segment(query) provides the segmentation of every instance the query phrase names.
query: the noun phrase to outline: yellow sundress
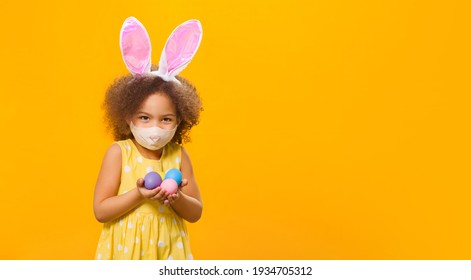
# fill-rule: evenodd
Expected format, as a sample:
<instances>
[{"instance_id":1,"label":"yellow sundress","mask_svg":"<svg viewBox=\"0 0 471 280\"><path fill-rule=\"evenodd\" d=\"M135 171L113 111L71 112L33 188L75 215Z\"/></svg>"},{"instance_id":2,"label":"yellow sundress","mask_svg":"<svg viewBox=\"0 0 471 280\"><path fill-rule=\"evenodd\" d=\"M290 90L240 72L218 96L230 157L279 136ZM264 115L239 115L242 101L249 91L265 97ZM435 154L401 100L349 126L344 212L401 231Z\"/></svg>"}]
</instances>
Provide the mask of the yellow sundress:
<instances>
[{"instance_id":1,"label":"yellow sundress","mask_svg":"<svg viewBox=\"0 0 471 280\"><path fill-rule=\"evenodd\" d=\"M189 238L185 223L182 218L169 207L165 206L157 201L147 201L116 220L105 223L99 240L95 259L157 259L172 260L193 259L190 249ZM144 178L148 172L153 171L158 173L164 178L166 171L172 168L181 168L181 146L170 142L165 146L160 160L155 160L144 158L137 149L131 139L115 142L120 146L122 153L122 160L121 183L119 187L118 196L136 187L136 181L140 178Z\"/></svg>"}]
</instances>

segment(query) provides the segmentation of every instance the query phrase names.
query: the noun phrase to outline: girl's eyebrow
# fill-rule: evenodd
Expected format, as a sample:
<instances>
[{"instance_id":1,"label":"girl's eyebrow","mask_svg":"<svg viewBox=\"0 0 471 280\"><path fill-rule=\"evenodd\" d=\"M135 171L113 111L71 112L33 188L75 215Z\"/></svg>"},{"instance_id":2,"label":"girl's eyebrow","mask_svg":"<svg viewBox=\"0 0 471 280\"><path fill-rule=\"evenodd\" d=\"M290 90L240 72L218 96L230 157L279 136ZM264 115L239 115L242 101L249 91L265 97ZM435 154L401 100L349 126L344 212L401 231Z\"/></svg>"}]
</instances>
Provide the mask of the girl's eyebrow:
<instances>
[{"instance_id":1,"label":"girl's eyebrow","mask_svg":"<svg viewBox=\"0 0 471 280\"><path fill-rule=\"evenodd\" d=\"M172 113L168 113L160 116L164 117L169 116L173 116L175 117L176 115ZM138 111L137 114L138 114L153 115L146 112L142 111Z\"/></svg>"}]
</instances>

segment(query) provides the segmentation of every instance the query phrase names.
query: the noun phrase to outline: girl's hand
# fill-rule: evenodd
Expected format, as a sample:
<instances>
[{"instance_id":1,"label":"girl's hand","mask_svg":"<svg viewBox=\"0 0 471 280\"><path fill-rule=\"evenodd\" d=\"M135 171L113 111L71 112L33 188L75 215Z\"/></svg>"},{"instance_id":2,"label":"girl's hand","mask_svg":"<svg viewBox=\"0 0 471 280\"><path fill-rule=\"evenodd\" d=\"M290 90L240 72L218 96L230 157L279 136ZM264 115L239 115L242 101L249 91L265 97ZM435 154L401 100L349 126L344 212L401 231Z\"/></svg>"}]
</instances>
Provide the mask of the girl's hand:
<instances>
[{"instance_id":1,"label":"girl's hand","mask_svg":"<svg viewBox=\"0 0 471 280\"><path fill-rule=\"evenodd\" d=\"M167 196L167 199L163 202L165 206L169 206L171 205L180 198L181 194L180 193L182 188L186 186L188 183L187 179L183 179L176 193L175 194L171 194Z\"/></svg>"},{"instance_id":2,"label":"girl's hand","mask_svg":"<svg viewBox=\"0 0 471 280\"><path fill-rule=\"evenodd\" d=\"M168 195L165 190L164 190L159 187L156 188L151 190L145 188L144 185L144 180L141 178L137 180L136 185L139 192L142 197L148 199L154 200L158 200L160 203L164 203L164 202L167 198Z\"/></svg>"}]
</instances>

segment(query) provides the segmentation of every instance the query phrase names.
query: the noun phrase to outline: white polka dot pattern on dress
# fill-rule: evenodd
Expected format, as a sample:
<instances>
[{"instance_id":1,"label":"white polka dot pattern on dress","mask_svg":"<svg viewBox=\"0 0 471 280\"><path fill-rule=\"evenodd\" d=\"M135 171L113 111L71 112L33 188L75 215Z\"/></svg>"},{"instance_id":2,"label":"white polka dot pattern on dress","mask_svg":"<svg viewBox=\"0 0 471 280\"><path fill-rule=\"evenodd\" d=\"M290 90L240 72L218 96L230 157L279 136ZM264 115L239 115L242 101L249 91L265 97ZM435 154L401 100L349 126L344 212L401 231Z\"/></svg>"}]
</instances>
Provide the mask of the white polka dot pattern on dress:
<instances>
[{"instance_id":1,"label":"white polka dot pattern on dress","mask_svg":"<svg viewBox=\"0 0 471 280\"><path fill-rule=\"evenodd\" d=\"M101 239L97 243L98 249L94 257L98 259L142 259L155 258L172 260L181 259L193 259L188 243L189 235L185 228L184 222L173 210L171 206L167 206L154 200L149 206L145 205L139 206L106 225L102 231ZM165 172L173 168L180 168L183 160L181 156L181 147L168 146L167 153L160 161L150 160L143 157L130 141L126 142L127 147L120 143L123 153L123 160L121 168L121 182L118 192L119 196L126 191L133 192L137 178L143 178L148 172L153 171L158 172L163 179Z\"/></svg>"}]
</instances>

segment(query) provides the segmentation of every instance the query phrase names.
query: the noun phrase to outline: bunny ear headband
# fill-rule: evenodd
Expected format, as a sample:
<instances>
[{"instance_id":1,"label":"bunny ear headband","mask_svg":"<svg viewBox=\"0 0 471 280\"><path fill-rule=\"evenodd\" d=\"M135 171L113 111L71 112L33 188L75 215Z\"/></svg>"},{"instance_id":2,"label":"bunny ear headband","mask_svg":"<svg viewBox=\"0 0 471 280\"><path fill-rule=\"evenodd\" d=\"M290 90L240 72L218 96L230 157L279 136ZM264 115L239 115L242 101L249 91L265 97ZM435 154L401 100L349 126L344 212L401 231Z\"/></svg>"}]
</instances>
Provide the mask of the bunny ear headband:
<instances>
[{"instance_id":1,"label":"bunny ear headband","mask_svg":"<svg viewBox=\"0 0 471 280\"><path fill-rule=\"evenodd\" d=\"M120 38L120 46L123 59L128 69L134 76L139 75L153 75L161 77L164 81L172 81L180 83L175 77L188 65L195 54L200 44L202 37L202 28L199 20L188 20L177 27L170 35L161 54L158 71L151 71L151 48L150 39L144 26L135 17L130 17L125 20L121 29Z\"/></svg>"}]
</instances>

